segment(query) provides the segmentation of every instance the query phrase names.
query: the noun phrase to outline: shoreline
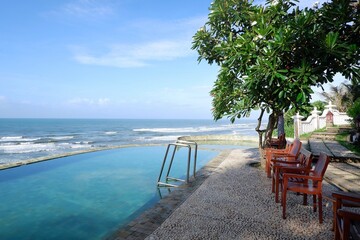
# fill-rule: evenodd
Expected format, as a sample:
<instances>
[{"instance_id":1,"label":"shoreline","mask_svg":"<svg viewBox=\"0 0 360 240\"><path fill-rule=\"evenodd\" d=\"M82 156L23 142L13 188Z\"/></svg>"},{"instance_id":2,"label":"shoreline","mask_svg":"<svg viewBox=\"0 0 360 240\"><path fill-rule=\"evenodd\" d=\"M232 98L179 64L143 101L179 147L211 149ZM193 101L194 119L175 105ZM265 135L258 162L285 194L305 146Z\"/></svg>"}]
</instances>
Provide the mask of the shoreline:
<instances>
[{"instance_id":1,"label":"shoreline","mask_svg":"<svg viewBox=\"0 0 360 240\"><path fill-rule=\"evenodd\" d=\"M98 147L87 149L70 152L29 159L27 160L23 160L11 163L6 163L0 164L0 170L3 170L41 162L77 155L101 151L116 149L134 147L159 146L169 144L167 143L145 143L143 144L128 144L111 146L103 147ZM258 137L252 136L240 136L230 134L226 135L209 135L187 136L182 136L177 139L182 140L195 141L200 144L221 145L244 145L240 143L258 143Z\"/></svg>"}]
</instances>

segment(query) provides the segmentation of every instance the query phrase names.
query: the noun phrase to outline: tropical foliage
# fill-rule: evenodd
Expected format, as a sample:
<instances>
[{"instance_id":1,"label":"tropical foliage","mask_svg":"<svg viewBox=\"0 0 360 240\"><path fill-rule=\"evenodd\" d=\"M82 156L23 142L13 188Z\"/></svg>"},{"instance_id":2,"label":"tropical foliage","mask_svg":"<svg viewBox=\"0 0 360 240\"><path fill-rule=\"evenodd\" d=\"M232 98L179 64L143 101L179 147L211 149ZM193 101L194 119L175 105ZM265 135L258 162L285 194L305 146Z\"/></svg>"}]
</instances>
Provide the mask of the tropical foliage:
<instances>
[{"instance_id":1,"label":"tropical foliage","mask_svg":"<svg viewBox=\"0 0 360 240\"><path fill-rule=\"evenodd\" d=\"M321 94L325 99L327 102L331 101L337 108L340 112L345 112L347 111L349 107L351 107L355 100L360 97L360 93L359 91L360 89L358 84L354 85L350 83L343 82L338 86L332 86L331 84L330 91L331 92L322 92Z\"/></svg>"},{"instance_id":2,"label":"tropical foliage","mask_svg":"<svg viewBox=\"0 0 360 240\"><path fill-rule=\"evenodd\" d=\"M214 0L210 7L207 23L194 35L193 47L199 54L198 61L205 60L210 64L216 64L220 66L218 77L211 92L213 99L213 115L216 120L228 116L232 122L239 118L248 116L253 109L261 109L259 120L260 125L264 111L270 112L266 137L268 141L277 121L277 117L290 108L297 110L305 109L311 100L312 86L320 86L325 83L333 81L333 76L338 72L356 82L360 79L359 66L360 54L359 50L360 42L360 28L359 11L349 5L349 0L335 0L320 7L300 9L294 0L267 1L265 5L255 5L252 1L242 0Z\"/></svg>"},{"instance_id":3,"label":"tropical foliage","mask_svg":"<svg viewBox=\"0 0 360 240\"><path fill-rule=\"evenodd\" d=\"M360 116L360 98L358 98L352 105L349 109L348 108L347 114L354 119L359 116Z\"/></svg>"}]
</instances>

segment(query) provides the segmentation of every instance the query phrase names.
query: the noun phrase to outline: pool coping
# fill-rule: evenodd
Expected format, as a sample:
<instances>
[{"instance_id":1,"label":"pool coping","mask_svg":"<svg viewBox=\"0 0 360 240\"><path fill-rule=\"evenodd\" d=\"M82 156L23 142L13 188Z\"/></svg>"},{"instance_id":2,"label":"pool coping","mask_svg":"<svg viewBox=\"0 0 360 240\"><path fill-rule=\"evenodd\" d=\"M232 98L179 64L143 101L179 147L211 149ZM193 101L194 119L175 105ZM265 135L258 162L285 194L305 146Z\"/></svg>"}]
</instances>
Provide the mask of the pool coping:
<instances>
[{"instance_id":1,"label":"pool coping","mask_svg":"<svg viewBox=\"0 0 360 240\"><path fill-rule=\"evenodd\" d=\"M168 195L163 198L151 208L147 210L135 219L126 225L120 228L104 239L109 240L121 240L144 239L159 227L175 210L178 207L205 181L229 155L232 151L231 149L227 149L221 151L218 155L206 164L206 165L196 172L196 179L192 178L189 183L181 187L175 189Z\"/></svg>"}]
</instances>

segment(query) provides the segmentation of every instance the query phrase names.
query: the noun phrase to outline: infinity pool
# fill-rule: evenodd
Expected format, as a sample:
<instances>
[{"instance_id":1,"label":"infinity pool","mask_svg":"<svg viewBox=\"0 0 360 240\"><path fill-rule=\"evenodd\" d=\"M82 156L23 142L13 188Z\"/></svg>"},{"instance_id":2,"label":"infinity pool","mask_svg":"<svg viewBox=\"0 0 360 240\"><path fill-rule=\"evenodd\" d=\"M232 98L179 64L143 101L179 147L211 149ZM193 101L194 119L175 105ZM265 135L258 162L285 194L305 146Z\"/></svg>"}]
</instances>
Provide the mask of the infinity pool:
<instances>
[{"instance_id":1,"label":"infinity pool","mask_svg":"<svg viewBox=\"0 0 360 240\"><path fill-rule=\"evenodd\" d=\"M0 171L0 239L95 239L100 239L105 237L140 214L144 210L154 205L159 199L156 183L166 148L162 146L154 146L150 147L136 147L102 151L72 156ZM178 150L170 176L181 177L185 176L187 151ZM199 150L198 155L197 169L199 169L218 154L218 151L209 151Z\"/></svg>"}]
</instances>

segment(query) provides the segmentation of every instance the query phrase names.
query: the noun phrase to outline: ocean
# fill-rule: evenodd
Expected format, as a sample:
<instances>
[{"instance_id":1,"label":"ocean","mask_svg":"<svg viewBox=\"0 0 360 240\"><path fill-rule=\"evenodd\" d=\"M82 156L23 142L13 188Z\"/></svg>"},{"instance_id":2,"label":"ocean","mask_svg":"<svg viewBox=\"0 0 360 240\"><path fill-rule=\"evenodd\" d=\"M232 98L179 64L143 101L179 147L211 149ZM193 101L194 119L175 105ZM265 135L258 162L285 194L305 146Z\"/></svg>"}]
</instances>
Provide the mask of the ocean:
<instances>
[{"instance_id":1,"label":"ocean","mask_svg":"<svg viewBox=\"0 0 360 240\"><path fill-rule=\"evenodd\" d=\"M256 120L242 119L234 124L224 120L216 122L212 120L171 120L127 119L0 119L0 164L13 163L41 157L49 157L83 150L90 150L96 148L104 148L124 145L160 144L171 143L181 136L200 135L226 134L248 136L257 136L255 129L257 123Z\"/></svg>"}]
</instances>

